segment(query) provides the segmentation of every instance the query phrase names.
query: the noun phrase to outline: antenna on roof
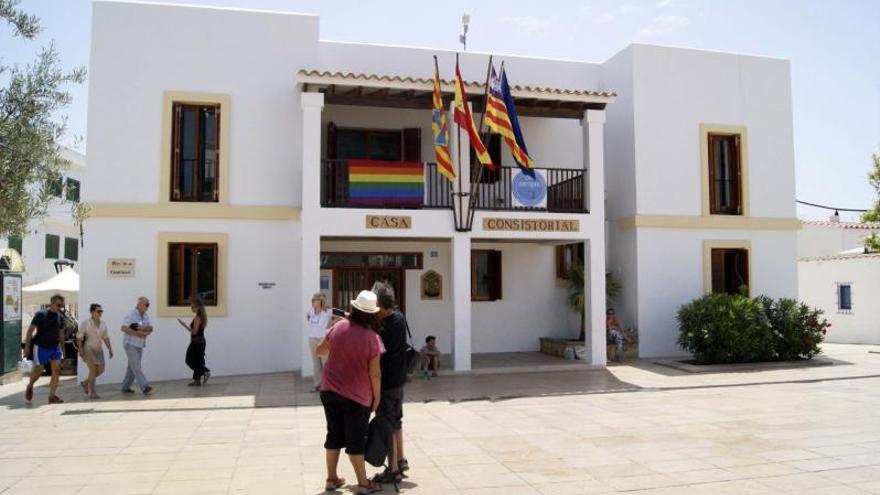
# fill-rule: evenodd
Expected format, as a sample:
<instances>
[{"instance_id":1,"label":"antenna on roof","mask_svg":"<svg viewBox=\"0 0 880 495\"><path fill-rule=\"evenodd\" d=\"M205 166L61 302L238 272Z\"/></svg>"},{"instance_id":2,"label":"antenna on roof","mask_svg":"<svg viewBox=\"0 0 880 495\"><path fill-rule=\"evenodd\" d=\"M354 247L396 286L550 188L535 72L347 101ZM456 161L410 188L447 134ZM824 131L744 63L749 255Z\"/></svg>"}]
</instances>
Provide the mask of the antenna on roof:
<instances>
[{"instance_id":1,"label":"antenna on roof","mask_svg":"<svg viewBox=\"0 0 880 495\"><path fill-rule=\"evenodd\" d=\"M469 14L465 13L462 16L462 34L459 35L459 41L463 46L463 51L466 51L467 36L469 23L470 22L470 18Z\"/></svg>"}]
</instances>

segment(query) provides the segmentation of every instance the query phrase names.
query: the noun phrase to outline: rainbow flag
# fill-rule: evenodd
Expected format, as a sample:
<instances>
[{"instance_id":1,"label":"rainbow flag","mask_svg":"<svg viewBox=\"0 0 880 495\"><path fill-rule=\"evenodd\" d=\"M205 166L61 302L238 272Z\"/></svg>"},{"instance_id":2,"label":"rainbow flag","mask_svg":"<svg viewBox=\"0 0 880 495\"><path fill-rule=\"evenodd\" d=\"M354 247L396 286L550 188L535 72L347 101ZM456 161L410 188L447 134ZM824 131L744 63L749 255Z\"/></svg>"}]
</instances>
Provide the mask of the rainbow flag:
<instances>
[{"instance_id":1,"label":"rainbow flag","mask_svg":"<svg viewBox=\"0 0 880 495\"><path fill-rule=\"evenodd\" d=\"M418 207L423 205L424 185L424 170L422 162L409 162L362 160L348 160L350 204L354 206L399 207Z\"/></svg>"}]
</instances>

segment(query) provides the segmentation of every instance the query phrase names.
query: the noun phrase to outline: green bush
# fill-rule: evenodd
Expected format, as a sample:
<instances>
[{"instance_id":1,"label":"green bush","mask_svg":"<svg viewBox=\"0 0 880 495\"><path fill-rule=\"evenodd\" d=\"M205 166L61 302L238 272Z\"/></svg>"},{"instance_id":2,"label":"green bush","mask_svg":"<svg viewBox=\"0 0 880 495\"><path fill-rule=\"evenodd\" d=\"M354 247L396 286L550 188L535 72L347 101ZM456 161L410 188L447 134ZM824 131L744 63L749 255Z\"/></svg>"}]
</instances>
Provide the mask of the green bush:
<instances>
[{"instance_id":1,"label":"green bush","mask_svg":"<svg viewBox=\"0 0 880 495\"><path fill-rule=\"evenodd\" d=\"M762 296L757 299L764 308L773 330L776 354L776 358L780 360L809 359L822 351L819 345L824 340L825 334L829 325L825 319L821 317L822 311L808 306L793 299L783 298L775 301L766 296Z\"/></svg>"},{"instance_id":2,"label":"green bush","mask_svg":"<svg viewBox=\"0 0 880 495\"><path fill-rule=\"evenodd\" d=\"M743 295L709 294L680 307L677 316L680 326L679 345L692 354L699 364L711 364L802 359L808 359L821 352L820 346L829 323L821 316L822 312L792 299L780 299L775 301L765 296L752 299Z\"/></svg>"},{"instance_id":3,"label":"green bush","mask_svg":"<svg viewBox=\"0 0 880 495\"><path fill-rule=\"evenodd\" d=\"M699 364L748 362L767 360L771 358L773 353L770 324L762 306L757 301L741 295L709 294L679 308L677 317L680 325L680 333L678 344L693 355Z\"/></svg>"}]
</instances>

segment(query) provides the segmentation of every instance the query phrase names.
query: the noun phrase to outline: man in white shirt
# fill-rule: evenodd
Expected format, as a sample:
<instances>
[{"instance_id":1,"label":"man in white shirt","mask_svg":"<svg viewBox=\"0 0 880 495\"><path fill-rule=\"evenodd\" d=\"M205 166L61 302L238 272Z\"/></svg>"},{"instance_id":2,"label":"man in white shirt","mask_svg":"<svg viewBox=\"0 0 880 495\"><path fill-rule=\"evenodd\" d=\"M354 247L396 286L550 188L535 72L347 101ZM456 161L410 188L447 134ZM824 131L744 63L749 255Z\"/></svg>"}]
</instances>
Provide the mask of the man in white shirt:
<instances>
[{"instance_id":1,"label":"man in white shirt","mask_svg":"<svg viewBox=\"0 0 880 495\"><path fill-rule=\"evenodd\" d=\"M146 345L146 339L153 331L150 319L146 312L151 303L144 295L138 298L136 306L125 318L121 330L124 334L124 349L128 359L128 366L122 384L122 393L135 393L131 387L135 380L144 394L149 394L153 389L149 384L143 372L141 363L143 351Z\"/></svg>"}]
</instances>

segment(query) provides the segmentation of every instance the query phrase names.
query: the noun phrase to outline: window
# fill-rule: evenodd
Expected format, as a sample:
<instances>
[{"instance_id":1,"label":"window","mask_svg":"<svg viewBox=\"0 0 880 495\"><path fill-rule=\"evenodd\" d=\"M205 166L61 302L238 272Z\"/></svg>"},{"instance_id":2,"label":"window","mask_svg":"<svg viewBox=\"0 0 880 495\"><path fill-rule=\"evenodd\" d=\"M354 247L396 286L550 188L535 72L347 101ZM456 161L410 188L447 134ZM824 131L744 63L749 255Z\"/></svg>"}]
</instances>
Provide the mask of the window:
<instances>
[{"instance_id":1,"label":"window","mask_svg":"<svg viewBox=\"0 0 880 495\"><path fill-rule=\"evenodd\" d=\"M61 198L63 191L63 179L60 175L55 178L50 179L46 185L48 191L51 196Z\"/></svg>"},{"instance_id":2,"label":"window","mask_svg":"<svg viewBox=\"0 0 880 495\"><path fill-rule=\"evenodd\" d=\"M207 306L216 306L218 299L218 243L168 243L168 306L189 306L193 295L197 295Z\"/></svg>"},{"instance_id":3,"label":"window","mask_svg":"<svg viewBox=\"0 0 880 495\"><path fill-rule=\"evenodd\" d=\"M708 133L709 199L710 214L743 215L742 200L742 175L740 154L740 136L736 134L716 134Z\"/></svg>"},{"instance_id":4,"label":"window","mask_svg":"<svg viewBox=\"0 0 880 495\"><path fill-rule=\"evenodd\" d=\"M65 258L71 261L78 261L78 248L79 246L77 238L73 238L65 237L64 242L64 258Z\"/></svg>"},{"instance_id":5,"label":"window","mask_svg":"<svg viewBox=\"0 0 880 495\"><path fill-rule=\"evenodd\" d=\"M173 141L171 151L171 201L208 202L218 202L219 198L218 184L220 145L220 105L199 105L174 102L172 125Z\"/></svg>"},{"instance_id":6,"label":"window","mask_svg":"<svg viewBox=\"0 0 880 495\"><path fill-rule=\"evenodd\" d=\"M847 283L845 284L842 283L837 285L838 312L848 313L852 311L852 293L851 284Z\"/></svg>"},{"instance_id":7,"label":"window","mask_svg":"<svg viewBox=\"0 0 880 495\"><path fill-rule=\"evenodd\" d=\"M471 181L476 182L478 172L480 174L479 183L484 184L497 183L501 178L501 166L502 162L501 153L501 136L498 134L490 133L486 144L486 148L495 167L494 171L488 169L484 167L481 174L480 171L480 164L472 147L470 148L471 172Z\"/></svg>"},{"instance_id":8,"label":"window","mask_svg":"<svg viewBox=\"0 0 880 495\"><path fill-rule=\"evenodd\" d=\"M65 187L66 197L67 201L74 202L79 202L80 198L80 181L75 179L68 178L66 181L66 189Z\"/></svg>"},{"instance_id":9,"label":"window","mask_svg":"<svg viewBox=\"0 0 880 495\"><path fill-rule=\"evenodd\" d=\"M23 239L19 237L8 237L8 248L16 250L20 255L23 254Z\"/></svg>"},{"instance_id":10,"label":"window","mask_svg":"<svg viewBox=\"0 0 880 495\"><path fill-rule=\"evenodd\" d=\"M712 248L711 253L711 289L713 293L741 294L744 286L747 292L749 284L748 250L739 248Z\"/></svg>"},{"instance_id":11,"label":"window","mask_svg":"<svg viewBox=\"0 0 880 495\"><path fill-rule=\"evenodd\" d=\"M351 159L393 161L421 161L421 128L408 128L397 130L350 128L338 128L331 122L328 126L327 158L332 159L347 160Z\"/></svg>"},{"instance_id":12,"label":"window","mask_svg":"<svg viewBox=\"0 0 880 495\"><path fill-rule=\"evenodd\" d=\"M472 301L493 301L502 299L502 276L501 251L491 250L473 250L471 258L471 283Z\"/></svg>"},{"instance_id":13,"label":"window","mask_svg":"<svg viewBox=\"0 0 880 495\"><path fill-rule=\"evenodd\" d=\"M59 258L60 241L60 237L58 235L46 234L45 237L45 258L50 259L55 259Z\"/></svg>"},{"instance_id":14,"label":"window","mask_svg":"<svg viewBox=\"0 0 880 495\"><path fill-rule=\"evenodd\" d=\"M556 277L560 279L568 279L568 273L575 265L583 263L584 255L583 243L573 243L571 244L556 246Z\"/></svg>"}]
</instances>

